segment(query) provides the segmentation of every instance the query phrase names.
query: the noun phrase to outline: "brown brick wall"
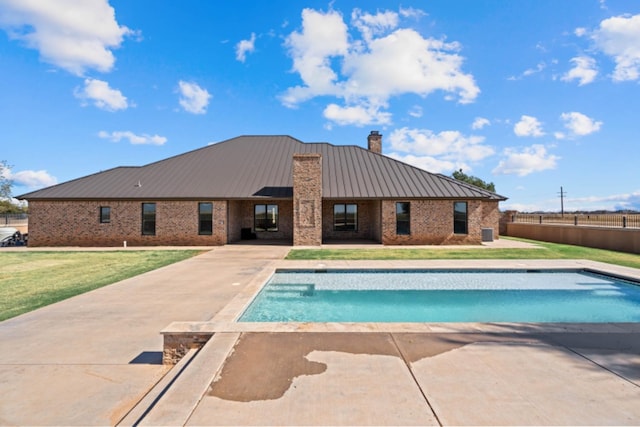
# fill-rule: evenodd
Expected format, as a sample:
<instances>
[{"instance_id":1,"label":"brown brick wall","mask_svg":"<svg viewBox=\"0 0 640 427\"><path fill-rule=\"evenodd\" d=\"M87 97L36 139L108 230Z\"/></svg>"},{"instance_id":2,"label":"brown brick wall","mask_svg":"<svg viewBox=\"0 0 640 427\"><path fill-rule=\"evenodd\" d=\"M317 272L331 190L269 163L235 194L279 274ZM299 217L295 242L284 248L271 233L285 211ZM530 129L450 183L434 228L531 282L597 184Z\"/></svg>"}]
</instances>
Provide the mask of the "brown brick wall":
<instances>
[{"instance_id":1,"label":"brown brick wall","mask_svg":"<svg viewBox=\"0 0 640 427\"><path fill-rule=\"evenodd\" d=\"M475 200L468 200L468 234L453 234L453 200L398 200L398 202L406 201L410 202L410 235L396 235L396 223L395 206L396 200L382 200L382 243L387 245L420 244L431 245L454 244L480 244L482 236L481 228L494 228L494 238L497 238L499 217L498 202L486 202Z\"/></svg>"},{"instance_id":2,"label":"brown brick wall","mask_svg":"<svg viewBox=\"0 0 640 427\"><path fill-rule=\"evenodd\" d=\"M230 201L229 220L229 226L230 242L236 242L241 240L241 228L250 228L256 235L257 239L291 241L293 238L293 206L291 200L266 200L262 202L251 200L245 200L241 201ZM254 225L254 206L257 204L273 204L278 205L278 231L274 232L273 231L255 232Z\"/></svg>"},{"instance_id":3,"label":"brown brick wall","mask_svg":"<svg viewBox=\"0 0 640 427\"><path fill-rule=\"evenodd\" d=\"M498 201L486 201L482 203L483 215L482 228L493 228L493 235L494 239L498 239L500 234L502 234L500 230L501 227L500 222L502 218L502 214L499 209L499 205Z\"/></svg>"},{"instance_id":4,"label":"brown brick wall","mask_svg":"<svg viewBox=\"0 0 640 427\"><path fill-rule=\"evenodd\" d=\"M175 245L222 245L228 242L240 241L240 228L253 228L253 216L255 201L214 201L214 231L212 236L198 235L198 201L156 201L156 236L145 236L141 234L141 201L30 201L29 245L34 247L51 246L123 246L124 241L130 246ZM338 203L354 203L347 200L325 200L318 202L321 209L311 210L313 217L300 225L298 245L319 245L322 240L337 240L368 239L388 244L480 244L482 228L494 228L494 238L498 238L500 213L498 207L498 202L468 201L468 219L469 235L453 235L453 201L421 200L411 200L411 236L399 236L395 234L395 200L358 201L358 232L339 232L333 230L333 204ZM279 206L279 232L257 232L258 239L273 239L293 241L295 215L292 200L268 201ZM99 223L99 206L109 206L111 210L111 222L104 224ZM304 200L318 200L305 193ZM312 221L319 226L308 226Z\"/></svg>"},{"instance_id":5,"label":"brown brick wall","mask_svg":"<svg viewBox=\"0 0 640 427\"><path fill-rule=\"evenodd\" d=\"M323 232L323 241L340 240L365 239L369 240L380 241L380 202L371 200L364 201L344 200L324 200L322 212ZM358 206L357 211L358 215L357 220L357 231L334 231L334 206L336 203L345 204L351 204L356 203Z\"/></svg>"},{"instance_id":6,"label":"brown brick wall","mask_svg":"<svg viewBox=\"0 0 640 427\"><path fill-rule=\"evenodd\" d=\"M198 201L157 201L149 200L143 202L156 203L156 236L143 236L141 232L142 205L143 201L31 201L29 205L30 215L29 246L123 246L125 240L128 246L169 245L183 246L188 245L221 245L226 243L227 201L213 201L213 235L198 235ZM100 206L109 206L111 210L111 221L107 223L99 223L99 210Z\"/></svg>"},{"instance_id":7,"label":"brown brick wall","mask_svg":"<svg viewBox=\"0 0 640 427\"><path fill-rule=\"evenodd\" d=\"M228 243L237 242L241 240L241 230L244 226L243 227L242 214L242 201L232 200L228 202Z\"/></svg>"},{"instance_id":8,"label":"brown brick wall","mask_svg":"<svg viewBox=\"0 0 640 427\"><path fill-rule=\"evenodd\" d=\"M320 153L310 154L293 154L293 242L294 246L321 245L322 241L322 159Z\"/></svg>"}]
</instances>

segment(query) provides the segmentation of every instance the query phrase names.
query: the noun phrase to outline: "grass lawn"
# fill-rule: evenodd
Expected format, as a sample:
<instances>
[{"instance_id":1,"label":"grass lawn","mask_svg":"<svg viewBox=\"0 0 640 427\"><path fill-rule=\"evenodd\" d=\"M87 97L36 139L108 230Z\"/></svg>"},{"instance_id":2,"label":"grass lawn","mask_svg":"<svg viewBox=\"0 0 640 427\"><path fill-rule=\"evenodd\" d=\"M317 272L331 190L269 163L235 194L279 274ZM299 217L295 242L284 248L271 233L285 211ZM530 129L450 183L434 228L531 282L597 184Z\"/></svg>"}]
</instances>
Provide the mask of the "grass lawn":
<instances>
[{"instance_id":1,"label":"grass lawn","mask_svg":"<svg viewBox=\"0 0 640 427\"><path fill-rule=\"evenodd\" d=\"M169 250L163 251L146 250L142 251L125 251L29 252L0 251L0 321L10 318L76 295L192 257L203 252L198 250Z\"/></svg>"},{"instance_id":2,"label":"grass lawn","mask_svg":"<svg viewBox=\"0 0 640 427\"><path fill-rule=\"evenodd\" d=\"M631 267L640 268L640 255L591 248L509 238L513 240L525 241L537 244L540 248L523 249L505 248L486 249L480 248L399 248L343 249L294 249L289 252L287 259L294 260L382 260L405 259L520 259L584 259Z\"/></svg>"}]
</instances>

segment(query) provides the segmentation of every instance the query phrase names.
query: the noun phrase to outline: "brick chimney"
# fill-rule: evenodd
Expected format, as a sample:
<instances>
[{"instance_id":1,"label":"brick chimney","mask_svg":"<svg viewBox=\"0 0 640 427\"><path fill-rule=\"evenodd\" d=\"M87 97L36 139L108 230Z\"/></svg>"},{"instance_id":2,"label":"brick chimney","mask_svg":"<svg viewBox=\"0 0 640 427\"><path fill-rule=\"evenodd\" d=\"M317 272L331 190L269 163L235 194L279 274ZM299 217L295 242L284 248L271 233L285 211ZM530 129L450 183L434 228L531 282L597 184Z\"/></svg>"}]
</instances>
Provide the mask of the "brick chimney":
<instances>
[{"instance_id":1,"label":"brick chimney","mask_svg":"<svg viewBox=\"0 0 640 427\"><path fill-rule=\"evenodd\" d=\"M368 150L372 152L374 152L380 154L382 153L382 135L378 132L380 131L371 131L367 139L368 143Z\"/></svg>"}]
</instances>

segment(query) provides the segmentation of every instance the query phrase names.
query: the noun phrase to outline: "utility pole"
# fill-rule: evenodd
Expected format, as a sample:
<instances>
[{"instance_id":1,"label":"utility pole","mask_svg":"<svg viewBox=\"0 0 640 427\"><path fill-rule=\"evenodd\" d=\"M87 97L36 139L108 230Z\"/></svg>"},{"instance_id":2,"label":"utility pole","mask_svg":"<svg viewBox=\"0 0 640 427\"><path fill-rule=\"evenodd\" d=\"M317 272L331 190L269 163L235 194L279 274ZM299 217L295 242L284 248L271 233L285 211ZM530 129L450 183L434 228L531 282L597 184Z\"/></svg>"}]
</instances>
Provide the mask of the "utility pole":
<instances>
[{"instance_id":1,"label":"utility pole","mask_svg":"<svg viewBox=\"0 0 640 427\"><path fill-rule=\"evenodd\" d=\"M565 193L562 186L560 188L559 196L560 194L561 204L561 216L564 217L564 196L566 195L566 191Z\"/></svg>"}]
</instances>

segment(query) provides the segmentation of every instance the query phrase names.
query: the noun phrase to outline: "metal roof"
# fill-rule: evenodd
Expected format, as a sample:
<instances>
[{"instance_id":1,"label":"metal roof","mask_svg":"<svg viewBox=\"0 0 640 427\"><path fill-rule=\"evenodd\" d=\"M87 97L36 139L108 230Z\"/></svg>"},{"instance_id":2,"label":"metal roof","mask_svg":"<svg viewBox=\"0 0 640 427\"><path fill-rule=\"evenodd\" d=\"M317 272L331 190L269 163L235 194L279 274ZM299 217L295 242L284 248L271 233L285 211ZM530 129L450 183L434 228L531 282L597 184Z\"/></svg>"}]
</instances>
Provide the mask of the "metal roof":
<instances>
[{"instance_id":1,"label":"metal roof","mask_svg":"<svg viewBox=\"0 0 640 427\"><path fill-rule=\"evenodd\" d=\"M304 143L289 136L241 136L140 167L119 167L18 196L27 200L50 199L68 200L77 199L206 199L289 198L293 197L292 180L292 158L294 153L322 153L323 197L351 199L370 198L446 198L507 200L499 195L439 174L434 174L357 146L339 146L326 143Z\"/></svg>"}]
</instances>

